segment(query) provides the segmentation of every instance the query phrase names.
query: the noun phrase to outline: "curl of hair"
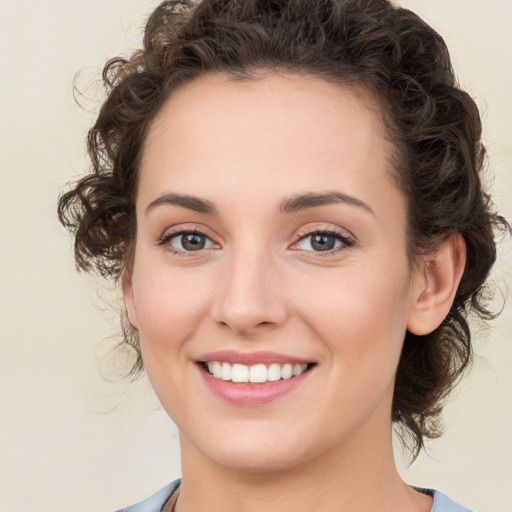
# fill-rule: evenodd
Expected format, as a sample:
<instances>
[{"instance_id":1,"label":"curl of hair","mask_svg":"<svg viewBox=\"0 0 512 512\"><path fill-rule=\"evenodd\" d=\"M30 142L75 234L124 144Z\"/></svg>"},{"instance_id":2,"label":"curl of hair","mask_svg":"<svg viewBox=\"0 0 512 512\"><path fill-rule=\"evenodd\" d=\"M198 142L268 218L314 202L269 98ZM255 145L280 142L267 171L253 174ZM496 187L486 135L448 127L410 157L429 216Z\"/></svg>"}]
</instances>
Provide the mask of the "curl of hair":
<instances>
[{"instance_id":1,"label":"curl of hair","mask_svg":"<svg viewBox=\"0 0 512 512\"><path fill-rule=\"evenodd\" d=\"M462 233L467 249L467 263L452 308L440 327L427 336L416 336L407 331L396 377L392 420L411 435L414 458L427 440L441 434L440 415L444 400L471 361L472 353L468 315L474 313L486 320L494 317L486 307L485 283L496 257L495 233L511 228L494 210L489 196L482 190L481 175L485 152L481 139L481 124L478 110L472 98L457 86L445 41L413 12L393 6L388 0L201 0L171 0L163 2L148 18L142 48L127 59L119 58L108 61L102 74L108 95L88 136L88 150L92 163L92 172L74 184L73 188L60 197L58 211L61 222L74 234L76 266L82 270L95 270L102 276L118 279L123 271L131 268L136 231L134 206L137 192L137 173L146 134L156 114L173 90L205 73L223 73L235 80L256 80L260 71L306 74L360 89L377 99L382 111L382 123L396 151L394 162L396 180L407 201L407 233L410 258L433 251L442 240L454 233ZM125 342L137 351L134 373L143 368L136 330L124 327Z\"/></svg>"}]
</instances>

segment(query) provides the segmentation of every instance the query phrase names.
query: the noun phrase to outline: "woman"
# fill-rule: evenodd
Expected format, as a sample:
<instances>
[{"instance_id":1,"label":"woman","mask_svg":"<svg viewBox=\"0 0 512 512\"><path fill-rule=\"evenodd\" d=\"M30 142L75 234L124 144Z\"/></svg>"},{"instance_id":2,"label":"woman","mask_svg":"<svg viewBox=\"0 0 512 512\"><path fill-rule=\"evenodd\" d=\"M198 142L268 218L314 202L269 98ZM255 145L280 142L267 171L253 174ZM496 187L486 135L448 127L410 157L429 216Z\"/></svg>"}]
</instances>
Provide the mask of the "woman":
<instances>
[{"instance_id":1,"label":"woman","mask_svg":"<svg viewBox=\"0 0 512 512\"><path fill-rule=\"evenodd\" d=\"M145 368L162 405L179 428L183 477L144 502L124 510L136 511L269 510L320 511L466 511L439 491L409 488L396 471L391 444L392 427L399 427L416 456L426 439L438 436L442 402L471 360L470 333L466 318L470 311L491 319L482 298L483 286L496 257L494 231L507 226L481 187L479 174L484 156L479 115L473 100L457 87L446 47L441 37L412 12L394 7L386 0L204 0L163 2L148 19L143 48L130 58L110 61L103 72L110 93L88 138L94 170L59 200L60 220L75 233L77 267L120 280L128 319L124 340L138 351L134 372Z\"/></svg>"}]
</instances>

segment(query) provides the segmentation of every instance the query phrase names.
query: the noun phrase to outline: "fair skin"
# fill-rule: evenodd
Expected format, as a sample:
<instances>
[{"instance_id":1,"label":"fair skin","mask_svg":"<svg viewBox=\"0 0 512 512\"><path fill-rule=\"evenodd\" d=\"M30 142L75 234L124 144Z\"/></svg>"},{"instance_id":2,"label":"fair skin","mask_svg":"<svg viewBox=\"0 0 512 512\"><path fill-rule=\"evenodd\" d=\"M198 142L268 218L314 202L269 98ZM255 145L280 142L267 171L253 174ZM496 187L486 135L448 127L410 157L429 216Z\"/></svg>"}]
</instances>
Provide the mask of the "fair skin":
<instances>
[{"instance_id":1,"label":"fair skin","mask_svg":"<svg viewBox=\"0 0 512 512\"><path fill-rule=\"evenodd\" d=\"M221 75L204 76L173 92L150 128L143 155L137 199L137 236L133 268L123 276L123 289L130 322L138 329L146 370L161 403L180 429L183 474L177 511L312 511L430 511L432 499L407 487L396 471L391 444L391 407L395 374L406 329L422 335L436 328L449 310L464 264L464 246L459 236L453 236L411 270L406 251L405 201L390 175L390 145L382 136L378 115L355 91L314 78L269 74L256 81L236 83ZM277 383L244 384L222 381L207 372L208 353L228 350L225 359L238 358L250 365L301 361L309 366L283 394L273 394ZM263 401L255 397L259 385L269 393Z\"/></svg>"}]
</instances>

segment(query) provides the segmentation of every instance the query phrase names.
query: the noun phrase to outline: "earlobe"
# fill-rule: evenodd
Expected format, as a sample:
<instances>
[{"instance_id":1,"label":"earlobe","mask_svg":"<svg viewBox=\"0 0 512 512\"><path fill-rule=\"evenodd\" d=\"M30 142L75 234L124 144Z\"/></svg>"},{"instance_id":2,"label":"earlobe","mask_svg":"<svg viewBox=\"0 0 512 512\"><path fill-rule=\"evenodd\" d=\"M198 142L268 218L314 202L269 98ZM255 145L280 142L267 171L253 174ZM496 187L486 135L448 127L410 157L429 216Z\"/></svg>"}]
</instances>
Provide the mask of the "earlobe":
<instances>
[{"instance_id":1,"label":"earlobe","mask_svg":"<svg viewBox=\"0 0 512 512\"><path fill-rule=\"evenodd\" d=\"M133 291L133 286L132 277L129 272L125 270L122 275L121 281L122 289L123 296L127 314L128 319L131 325L136 329L138 329L138 325L136 311L134 302Z\"/></svg>"},{"instance_id":2,"label":"earlobe","mask_svg":"<svg viewBox=\"0 0 512 512\"><path fill-rule=\"evenodd\" d=\"M426 335L435 330L442 322L449 312L465 268L466 258L466 252L465 243L460 233L455 233L441 243L432 254L425 258L422 270L417 276L413 288L412 301L409 313L407 328L412 333L418 335Z\"/></svg>"}]
</instances>

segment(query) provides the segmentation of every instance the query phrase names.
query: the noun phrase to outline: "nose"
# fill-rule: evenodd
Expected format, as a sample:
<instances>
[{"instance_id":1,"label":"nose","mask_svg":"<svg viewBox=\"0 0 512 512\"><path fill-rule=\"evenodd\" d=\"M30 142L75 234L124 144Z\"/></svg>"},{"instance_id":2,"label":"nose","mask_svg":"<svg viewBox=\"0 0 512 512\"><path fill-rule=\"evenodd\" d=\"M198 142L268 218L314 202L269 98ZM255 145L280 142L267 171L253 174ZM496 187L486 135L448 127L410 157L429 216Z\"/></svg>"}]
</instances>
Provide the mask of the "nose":
<instances>
[{"instance_id":1,"label":"nose","mask_svg":"<svg viewBox=\"0 0 512 512\"><path fill-rule=\"evenodd\" d=\"M282 274L270 255L260 252L247 250L234 253L225 263L217 292L212 313L215 321L220 324L229 327L238 335L256 335L282 324L287 319L287 311L286 290L283 285Z\"/></svg>"}]
</instances>

